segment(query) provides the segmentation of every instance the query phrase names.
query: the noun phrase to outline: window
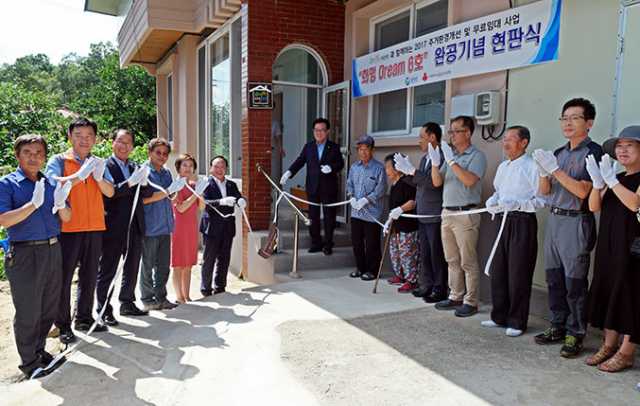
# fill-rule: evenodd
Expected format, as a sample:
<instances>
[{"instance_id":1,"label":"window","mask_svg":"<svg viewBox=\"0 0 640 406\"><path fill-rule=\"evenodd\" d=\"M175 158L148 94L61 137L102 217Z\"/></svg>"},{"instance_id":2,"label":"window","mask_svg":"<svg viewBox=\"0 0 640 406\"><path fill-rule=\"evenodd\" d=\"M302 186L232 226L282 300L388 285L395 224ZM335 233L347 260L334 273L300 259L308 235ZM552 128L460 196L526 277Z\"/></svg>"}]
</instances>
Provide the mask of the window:
<instances>
[{"instance_id":1,"label":"window","mask_svg":"<svg viewBox=\"0 0 640 406\"><path fill-rule=\"evenodd\" d=\"M173 84L172 82L173 78L172 74L167 76L167 133L168 141L172 143L174 141L173 120Z\"/></svg>"},{"instance_id":2,"label":"window","mask_svg":"<svg viewBox=\"0 0 640 406\"><path fill-rule=\"evenodd\" d=\"M198 78L198 146L199 173L204 175L208 174L208 164L212 157L219 155L226 157L229 162L228 174L232 177L241 177L241 139L242 135L241 118L242 103L241 98L241 18L232 18L226 25L220 28L199 47L197 52Z\"/></svg>"},{"instance_id":3,"label":"window","mask_svg":"<svg viewBox=\"0 0 640 406\"><path fill-rule=\"evenodd\" d=\"M372 96L370 100L370 131L375 135L383 136L388 135L405 135L429 121L444 124L445 112L445 101L446 81L417 86L409 89L402 89ZM395 44L439 30L446 27L448 23L448 0L426 0L371 21L372 33L371 52L385 48Z\"/></svg>"}]
</instances>

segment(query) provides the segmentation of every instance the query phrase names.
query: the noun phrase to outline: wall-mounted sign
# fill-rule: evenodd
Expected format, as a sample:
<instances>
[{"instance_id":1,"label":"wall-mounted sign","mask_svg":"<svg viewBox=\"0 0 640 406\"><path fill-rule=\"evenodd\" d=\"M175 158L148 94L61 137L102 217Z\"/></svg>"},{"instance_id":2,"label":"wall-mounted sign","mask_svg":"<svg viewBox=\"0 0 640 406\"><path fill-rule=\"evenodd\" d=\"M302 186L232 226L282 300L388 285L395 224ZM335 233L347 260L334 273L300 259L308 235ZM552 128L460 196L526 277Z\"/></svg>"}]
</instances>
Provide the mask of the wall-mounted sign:
<instances>
[{"instance_id":1,"label":"wall-mounted sign","mask_svg":"<svg viewBox=\"0 0 640 406\"><path fill-rule=\"evenodd\" d=\"M250 109L273 109L273 100L272 83L249 82L247 87L248 95L248 104Z\"/></svg>"},{"instance_id":2,"label":"wall-mounted sign","mask_svg":"<svg viewBox=\"0 0 640 406\"><path fill-rule=\"evenodd\" d=\"M401 43L386 48L353 60L353 97L367 96L440 81L519 67L556 60L558 55L561 8L562 0L544 0L498 13L459 24Z\"/></svg>"}]
</instances>

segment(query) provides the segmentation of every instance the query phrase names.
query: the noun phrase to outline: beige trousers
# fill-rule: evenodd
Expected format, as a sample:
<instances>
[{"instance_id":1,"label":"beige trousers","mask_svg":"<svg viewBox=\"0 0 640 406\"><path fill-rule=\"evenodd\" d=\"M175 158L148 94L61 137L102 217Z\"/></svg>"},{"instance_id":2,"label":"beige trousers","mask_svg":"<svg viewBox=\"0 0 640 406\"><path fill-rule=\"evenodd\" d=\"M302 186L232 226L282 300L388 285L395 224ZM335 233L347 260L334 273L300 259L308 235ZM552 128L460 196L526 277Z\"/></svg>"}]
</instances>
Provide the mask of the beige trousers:
<instances>
[{"instance_id":1,"label":"beige trousers","mask_svg":"<svg viewBox=\"0 0 640 406\"><path fill-rule=\"evenodd\" d=\"M449 298L454 301L462 301L471 306L477 306L480 295L480 279L476 248L478 237L478 232L481 220L480 214L472 214L447 217L442 217L441 231L445 258L448 264L448 279L450 291ZM442 214L460 212L443 209Z\"/></svg>"}]
</instances>

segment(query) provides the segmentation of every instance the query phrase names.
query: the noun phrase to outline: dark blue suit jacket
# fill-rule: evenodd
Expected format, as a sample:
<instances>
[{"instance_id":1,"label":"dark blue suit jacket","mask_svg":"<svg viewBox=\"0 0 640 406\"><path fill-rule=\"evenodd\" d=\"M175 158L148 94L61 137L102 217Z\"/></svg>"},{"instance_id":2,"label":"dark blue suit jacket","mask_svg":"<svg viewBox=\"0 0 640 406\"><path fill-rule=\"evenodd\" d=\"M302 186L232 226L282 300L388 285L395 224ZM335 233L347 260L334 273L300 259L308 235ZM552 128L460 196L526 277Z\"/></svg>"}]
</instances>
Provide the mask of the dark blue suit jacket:
<instances>
[{"instance_id":1,"label":"dark blue suit jacket","mask_svg":"<svg viewBox=\"0 0 640 406\"><path fill-rule=\"evenodd\" d=\"M110 197L103 196L106 230L103 234L103 239L107 240L112 239L126 239L130 215L135 195L136 187L130 188L114 156L110 156L107 160L106 166L114 181L114 195ZM146 232L146 226L142 199L153 196L153 189L149 187L141 187L135 213L132 224L136 229L140 236L144 236ZM127 166L131 175L139 165L129 160Z\"/></svg>"},{"instance_id":2,"label":"dark blue suit jacket","mask_svg":"<svg viewBox=\"0 0 640 406\"><path fill-rule=\"evenodd\" d=\"M334 196L338 194L338 187L337 178L338 174L344 167L344 162L339 145L334 142L327 140L321 158L318 158L317 144L315 140L306 144L298 158L293 162L289 168L292 177L306 164L307 168L306 175L306 191L307 195L317 195ZM329 174L322 173L320 169L321 165L329 165L332 170Z\"/></svg>"},{"instance_id":3,"label":"dark blue suit jacket","mask_svg":"<svg viewBox=\"0 0 640 406\"><path fill-rule=\"evenodd\" d=\"M213 206L223 215L234 213L234 207L225 206L221 206L219 202L222 197L220 190L215 182L213 176L209 176L208 181L209 183L203 192L203 196L207 204L208 204L202 214L199 231L207 235L217 237L233 238L236 234L235 217L231 216L226 218L222 217L212 209L209 205ZM234 182L226 179L226 191L228 197L236 197L236 199L243 198L237 186Z\"/></svg>"}]
</instances>

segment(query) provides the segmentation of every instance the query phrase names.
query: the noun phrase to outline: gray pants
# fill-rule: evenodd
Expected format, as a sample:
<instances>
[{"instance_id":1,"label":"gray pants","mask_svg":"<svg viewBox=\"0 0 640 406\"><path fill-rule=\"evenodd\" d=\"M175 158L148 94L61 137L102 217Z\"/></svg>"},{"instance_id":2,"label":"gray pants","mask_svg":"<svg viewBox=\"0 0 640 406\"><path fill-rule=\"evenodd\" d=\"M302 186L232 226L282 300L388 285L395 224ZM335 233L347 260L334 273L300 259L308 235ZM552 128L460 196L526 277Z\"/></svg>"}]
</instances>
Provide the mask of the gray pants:
<instances>
[{"instance_id":1,"label":"gray pants","mask_svg":"<svg viewBox=\"0 0 640 406\"><path fill-rule=\"evenodd\" d=\"M139 279L140 283L141 299L144 305L150 305L154 303L162 304L166 299L167 294L166 285L170 274L171 234L148 237L143 238L142 255L142 260Z\"/></svg>"},{"instance_id":2,"label":"gray pants","mask_svg":"<svg viewBox=\"0 0 640 406\"><path fill-rule=\"evenodd\" d=\"M22 362L19 367L24 373L28 373L37 367L42 366L42 355L45 350L46 338L56 316L61 286L62 264L62 257L59 243L52 244L28 245L13 246L13 257L12 264L5 262L6 273L9 280L13 302L16 311L14 319L14 333L18 352Z\"/></svg>"},{"instance_id":3,"label":"gray pants","mask_svg":"<svg viewBox=\"0 0 640 406\"><path fill-rule=\"evenodd\" d=\"M550 320L552 327L562 330L580 338L584 337L587 325L586 305L588 289L588 274L590 263L590 252L595 247L596 235L595 219L592 214L581 215L577 217L571 217L550 213L547 220L544 245L545 257L546 278L550 311Z\"/></svg>"}]
</instances>

